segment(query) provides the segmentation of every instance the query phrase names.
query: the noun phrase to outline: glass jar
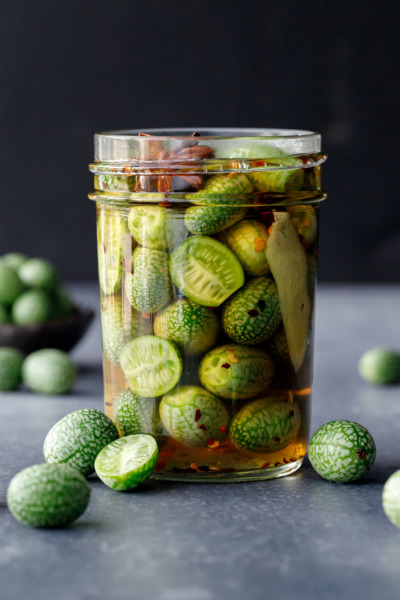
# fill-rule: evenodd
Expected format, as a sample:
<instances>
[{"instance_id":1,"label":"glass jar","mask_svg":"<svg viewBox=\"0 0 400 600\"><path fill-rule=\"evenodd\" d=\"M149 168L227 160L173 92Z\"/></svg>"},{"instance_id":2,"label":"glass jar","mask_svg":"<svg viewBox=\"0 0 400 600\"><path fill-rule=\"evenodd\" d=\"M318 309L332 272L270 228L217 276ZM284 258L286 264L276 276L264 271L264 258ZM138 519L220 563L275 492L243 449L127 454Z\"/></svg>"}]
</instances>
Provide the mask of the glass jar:
<instances>
[{"instance_id":1,"label":"glass jar","mask_svg":"<svg viewBox=\"0 0 400 600\"><path fill-rule=\"evenodd\" d=\"M152 434L160 445L155 478L197 481L229 481L266 479L291 474L301 466L308 442L312 384L314 296L317 256L319 202L326 197L321 188L320 165L327 159L320 151L320 135L308 131L244 129L226 129L168 130L106 132L95 136L95 162L89 166L95 177L95 190L89 197L96 201L98 253L104 369L105 411L116 423L121 436L139 433Z\"/></svg>"}]
</instances>

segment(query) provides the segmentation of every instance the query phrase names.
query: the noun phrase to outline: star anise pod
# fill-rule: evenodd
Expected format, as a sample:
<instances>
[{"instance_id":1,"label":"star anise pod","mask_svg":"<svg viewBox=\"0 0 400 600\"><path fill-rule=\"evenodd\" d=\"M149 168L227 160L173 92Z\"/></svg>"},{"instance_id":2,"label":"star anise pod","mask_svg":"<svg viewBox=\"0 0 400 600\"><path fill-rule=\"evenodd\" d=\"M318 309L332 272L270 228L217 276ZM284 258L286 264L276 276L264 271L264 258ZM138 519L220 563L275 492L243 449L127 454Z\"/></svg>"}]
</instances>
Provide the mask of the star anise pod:
<instances>
[{"instance_id":1,"label":"star anise pod","mask_svg":"<svg viewBox=\"0 0 400 600\"><path fill-rule=\"evenodd\" d=\"M140 154L140 160L145 160L157 163L160 161L172 161L174 162L174 169L182 169L182 173L178 175L148 174L140 176L139 181L139 186L136 187L136 192L140 190L150 192L156 191L166 193L175 192L194 191L199 189L202 185L203 181L203 177L199 175L187 174L184 172L189 168L193 168L195 161L200 161L207 158L211 158L213 154L213 150L210 146L199 145L197 141L193 138L199 134L194 133L178 147L166 153L160 140L147 140L143 145L143 150ZM153 137L148 134L139 133L140 136ZM160 166L161 170L164 165L160 162Z\"/></svg>"}]
</instances>

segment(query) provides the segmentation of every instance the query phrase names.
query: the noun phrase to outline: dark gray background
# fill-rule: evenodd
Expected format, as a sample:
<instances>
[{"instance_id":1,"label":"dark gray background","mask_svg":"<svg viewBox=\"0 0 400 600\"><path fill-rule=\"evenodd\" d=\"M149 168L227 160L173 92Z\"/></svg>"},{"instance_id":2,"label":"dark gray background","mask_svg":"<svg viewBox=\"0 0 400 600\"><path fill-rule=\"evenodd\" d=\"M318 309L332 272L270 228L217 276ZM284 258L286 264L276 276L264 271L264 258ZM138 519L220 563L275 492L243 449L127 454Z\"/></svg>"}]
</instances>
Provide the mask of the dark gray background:
<instances>
[{"instance_id":1,"label":"dark gray background","mask_svg":"<svg viewBox=\"0 0 400 600\"><path fill-rule=\"evenodd\" d=\"M0 252L19 250L53 259L66 279L96 278L94 207L85 196L93 184L86 168L92 157L92 136L95 131L123 128L181 126L247 126L300 128L320 131L329 160L324 167L323 183L330 195L322 210L320 277L325 280L400 280L400 200L398 196L398 157L400 86L398 55L400 47L398 2L333 2L221 1L209 0L193 1L73 0L0 2L0 57L1 181Z\"/></svg>"}]
</instances>

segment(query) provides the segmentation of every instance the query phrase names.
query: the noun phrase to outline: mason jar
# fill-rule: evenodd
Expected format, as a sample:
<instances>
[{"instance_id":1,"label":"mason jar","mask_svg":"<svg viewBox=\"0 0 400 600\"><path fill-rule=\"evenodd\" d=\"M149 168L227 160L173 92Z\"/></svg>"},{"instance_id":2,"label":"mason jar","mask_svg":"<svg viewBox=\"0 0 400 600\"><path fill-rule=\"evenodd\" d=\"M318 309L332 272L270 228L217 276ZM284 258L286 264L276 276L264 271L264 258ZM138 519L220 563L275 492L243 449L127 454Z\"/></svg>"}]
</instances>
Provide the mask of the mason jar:
<instances>
[{"instance_id":1,"label":"mason jar","mask_svg":"<svg viewBox=\"0 0 400 600\"><path fill-rule=\"evenodd\" d=\"M309 131L262 129L168 129L108 132L95 135L95 159L89 169L94 173L95 189L89 197L96 201L98 254L103 353L105 413L114 420L121 436L144 433L154 436L160 449L155 478L185 481L230 481L267 479L287 475L301 467L308 442L312 385L314 296L318 248L319 203L326 197L321 187L320 169L327 156L321 153L321 135Z\"/></svg>"}]
</instances>

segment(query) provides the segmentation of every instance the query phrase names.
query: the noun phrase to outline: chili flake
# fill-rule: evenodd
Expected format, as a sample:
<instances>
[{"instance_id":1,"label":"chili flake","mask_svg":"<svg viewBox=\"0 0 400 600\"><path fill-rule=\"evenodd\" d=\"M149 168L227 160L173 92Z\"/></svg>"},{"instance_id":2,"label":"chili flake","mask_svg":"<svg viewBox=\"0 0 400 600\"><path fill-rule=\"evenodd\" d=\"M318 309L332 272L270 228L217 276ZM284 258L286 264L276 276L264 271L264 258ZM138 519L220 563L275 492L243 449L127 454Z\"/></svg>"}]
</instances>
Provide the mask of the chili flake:
<instances>
[{"instance_id":1,"label":"chili flake","mask_svg":"<svg viewBox=\"0 0 400 600\"><path fill-rule=\"evenodd\" d=\"M200 409L196 409L195 412L194 421L196 422L200 419L201 415L201 411Z\"/></svg>"},{"instance_id":2,"label":"chili flake","mask_svg":"<svg viewBox=\"0 0 400 600\"><path fill-rule=\"evenodd\" d=\"M221 365L221 368L228 369L229 369L231 365L229 363L225 363Z\"/></svg>"},{"instance_id":3,"label":"chili flake","mask_svg":"<svg viewBox=\"0 0 400 600\"><path fill-rule=\"evenodd\" d=\"M204 424L200 424L199 427L201 429L205 431L207 430L206 426Z\"/></svg>"},{"instance_id":4,"label":"chili flake","mask_svg":"<svg viewBox=\"0 0 400 600\"><path fill-rule=\"evenodd\" d=\"M226 431L226 427L224 426L220 426L219 429L221 432L225 433Z\"/></svg>"},{"instance_id":5,"label":"chili flake","mask_svg":"<svg viewBox=\"0 0 400 600\"><path fill-rule=\"evenodd\" d=\"M256 309L252 309L248 311L248 315L252 318L258 317L259 313Z\"/></svg>"},{"instance_id":6,"label":"chili flake","mask_svg":"<svg viewBox=\"0 0 400 600\"><path fill-rule=\"evenodd\" d=\"M255 236L257 237L254 238L255 250L256 252L260 252L264 250L265 248L265 242L263 238Z\"/></svg>"},{"instance_id":7,"label":"chili flake","mask_svg":"<svg viewBox=\"0 0 400 600\"><path fill-rule=\"evenodd\" d=\"M269 462L265 462L262 466L261 464L261 468L266 468L270 466L270 463Z\"/></svg>"},{"instance_id":8,"label":"chili flake","mask_svg":"<svg viewBox=\"0 0 400 600\"><path fill-rule=\"evenodd\" d=\"M209 448L217 448L220 444L220 442L212 439L213 438L211 438L207 440L207 444Z\"/></svg>"},{"instance_id":9,"label":"chili flake","mask_svg":"<svg viewBox=\"0 0 400 600\"><path fill-rule=\"evenodd\" d=\"M277 437L274 437L274 441L278 443L278 441L279 443L281 438L279 436L275 436Z\"/></svg>"}]
</instances>

